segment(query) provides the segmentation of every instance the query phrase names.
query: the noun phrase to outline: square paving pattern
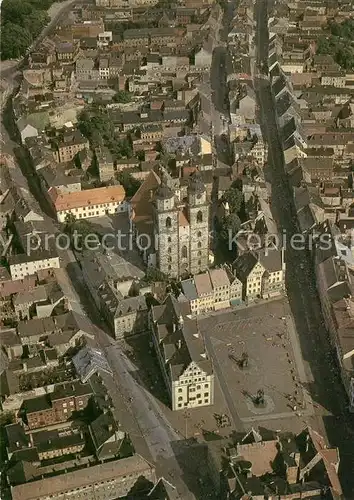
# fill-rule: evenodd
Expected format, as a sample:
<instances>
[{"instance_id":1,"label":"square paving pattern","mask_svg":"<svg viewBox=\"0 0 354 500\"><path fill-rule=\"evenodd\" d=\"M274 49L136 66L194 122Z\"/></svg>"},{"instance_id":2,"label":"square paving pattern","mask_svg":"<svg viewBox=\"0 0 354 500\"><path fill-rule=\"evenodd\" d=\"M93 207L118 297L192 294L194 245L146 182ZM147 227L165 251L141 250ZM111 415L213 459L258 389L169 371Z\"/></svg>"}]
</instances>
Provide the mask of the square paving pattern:
<instances>
[{"instance_id":1,"label":"square paving pattern","mask_svg":"<svg viewBox=\"0 0 354 500\"><path fill-rule=\"evenodd\" d=\"M200 322L200 328L205 337L207 349L214 363L214 367L229 406L233 406L240 420L244 423L279 418L294 417L295 411L302 411L303 393L295 358L293 346L295 335L290 335L289 328L294 328L287 304L283 299L222 314L216 314ZM264 390L264 404L260 405L255 404L254 400L258 390ZM241 368L239 363L243 353L247 353L249 359L247 368ZM298 364L302 361L297 359Z\"/></svg>"}]
</instances>

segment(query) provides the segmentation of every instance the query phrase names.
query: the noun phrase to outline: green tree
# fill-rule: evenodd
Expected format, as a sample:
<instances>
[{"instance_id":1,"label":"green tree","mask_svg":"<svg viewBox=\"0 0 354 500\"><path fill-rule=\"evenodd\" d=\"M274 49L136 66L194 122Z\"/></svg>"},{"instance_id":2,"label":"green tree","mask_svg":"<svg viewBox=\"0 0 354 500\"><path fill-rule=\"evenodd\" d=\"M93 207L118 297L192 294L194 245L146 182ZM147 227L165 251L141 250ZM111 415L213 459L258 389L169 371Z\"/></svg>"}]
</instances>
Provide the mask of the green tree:
<instances>
[{"instance_id":1,"label":"green tree","mask_svg":"<svg viewBox=\"0 0 354 500\"><path fill-rule=\"evenodd\" d=\"M1 59L3 60L22 57L35 38L39 35L45 26L50 21L46 11L53 2L53 0L3 0L1 7Z\"/></svg>"},{"instance_id":2,"label":"green tree","mask_svg":"<svg viewBox=\"0 0 354 500\"><path fill-rule=\"evenodd\" d=\"M130 92L122 90L120 90L114 95L113 100L114 102L119 103L127 103L131 102L132 98L132 94Z\"/></svg>"},{"instance_id":3,"label":"green tree","mask_svg":"<svg viewBox=\"0 0 354 500\"><path fill-rule=\"evenodd\" d=\"M126 158L130 158L133 156L133 152L131 142L126 138L124 139L112 141L112 143L110 143L110 149L112 153L117 159Z\"/></svg>"},{"instance_id":4,"label":"green tree","mask_svg":"<svg viewBox=\"0 0 354 500\"><path fill-rule=\"evenodd\" d=\"M16 59L22 57L25 53L28 47L32 42L32 36L30 32L26 29L16 24L9 22L1 27L1 38L0 42L1 46L1 60L12 59Z\"/></svg>"},{"instance_id":5,"label":"green tree","mask_svg":"<svg viewBox=\"0 0 354 500\"><path fill-rule=\"evenodd\" d=\"M154 267L151 266L147 268L146 274L144 279L147 283L160 282L167 282L169 281L168 276L163 273L158 269Z\"/></svg>"},{"instance_id":6,"label":"green tree","mask_svg":"<svg viewBox=\"0 0 354 500\"><path fill-rule=\"evenodd\" d=\"M125 171L117 173L117 178L121 185L124 187L126 194L127 197L132 197L137 191L141 185L141 182L133 177L130 173L129 173Z\"/></svg>"},{"instance_id":7,"label":"green tree","mask_svg":"<svg viewBox=\"0 0 354 500\"><path fill-rule=\"evenodd\" d=\"M144 161L145 159L145 152L143 151L137 151L136 156L139 161Z\"/></svg>"},{"instance_id":8,"label":"green tree","mask_svg":"<svg viewBox=\"0 0 354 500\"><path fill-rule=\"evenodd\" d=\"M229 189L225 192L223 196L223 200L224 202L228 202L230 210L230 212L239 212L242 202L243 198L242 193L236 186L234 181Z\"/></svg>"},{"instance_id":9,"label":"green tree","mask_svg":"<svg viewBox=\"0 0 354 500\"><path fill-rule=\"evenodd\" d=\"M239 217L235 212L223 217L221 224L219 235L221 240L225 243L229 241L230 234L231 234L233 238L238 232L241 226L241 222Z\"/></svg>"}]
</instances>

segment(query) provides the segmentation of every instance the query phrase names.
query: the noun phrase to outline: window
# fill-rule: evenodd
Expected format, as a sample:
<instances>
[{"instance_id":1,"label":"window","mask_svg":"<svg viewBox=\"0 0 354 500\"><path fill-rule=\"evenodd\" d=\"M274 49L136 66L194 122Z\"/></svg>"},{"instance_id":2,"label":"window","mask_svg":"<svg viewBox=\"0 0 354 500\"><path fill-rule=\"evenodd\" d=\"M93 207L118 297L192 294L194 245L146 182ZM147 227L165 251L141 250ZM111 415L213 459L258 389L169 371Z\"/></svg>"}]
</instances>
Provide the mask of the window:
<instances>
[{"instance_id":1,"label":"window","mask_svg":"<svg viewBox=\"0 0 354 500\"><path fill-rule=\"evenodd\" d=\"M201 242L198 242L198 248L201 248Z\"/></svg>"},{"instance_id":2,"label":"window","mask_svg":"<svg viewBox=\"0 0 354 500\"><path fill-rule=\"evenodd\" d=\"M181 397L180 395L178 398L178 401L182 401L183 399L182 395Z\"/></svg>"},{"instance_id":3,"label":"window","mask_svg":"<svg viewBox=\"0 0 354 500\"><path fill-rule=\"evenodd\" d=\"M209 395L209 394L207 391L205 394L204 392L204 397L208 397Z\"/></svg>"},{"instance_id":4,"label":"window","mask_svg":"<svg viewBox=\"0 0 354 500\"><path fill-rule=\"evenodd\" d=\"M182 258L187 258L187 247L185 245L182 247L181 254Z\"/></svg>"},{"instance_id":5,"label":"window","mask_svg":"<svg viewBox=\"0 0 354 500\"><path fill-rule=\"evenodd\" d=\"M169 265L168 268L169 271L171 271L171 265Z\"/></svg>"},{"instance_id":6,"label":"window","mask_svg":"<svg viewBox=\"0 0 354 500\"><path fill-rule=\"evenodd\" d=\"M182 388L180 388L179 387L178 392L182 392Z\"/></svg>"},{"instance_id":7,"label":"window","mask_svg":"<svg viewBox=\"0 0 354 500\"><path fill-rule=\"evenodd\" d=\"M197 235L199 239L202 235L202 234L199 230L197 234Z\"/></svg>"},{"instance_id":8,"label":"window","mask_svg":"<svg viewBox=\"0 0 354 500\"><path fill-rule=\"evenodd\" d=\"M172 224L171 218L169 217L167 217L166 220L166 228L171 228Z\"/></svg>"},{"instance_id":9,"label":"window","mask_svg":"<svg viewBox=\"0 0 354 500\"><path fill-rule=\"evenodd\" d=\"M171 253L172 250L170 246L168 249L168 253Z\"/></svg>"},{"instance_id":10,"label":"window","mask_svg":"<svg viewBox=\"0 0 354 500\"><path fill-rule=\"evenodd\" d=\"M168 237L168 243L171 243L171 237Z\"/></svg>"},{"instance_id":11,"label":"window","mask_svg":"<svg viewBox=\"0 0 354 500\"><path fill-rule=\"evenodd\" d=\"M197 222L199 223L203 222L203 216L202 211L198 211L197 216Z\"/></svg>"}]
</instances>

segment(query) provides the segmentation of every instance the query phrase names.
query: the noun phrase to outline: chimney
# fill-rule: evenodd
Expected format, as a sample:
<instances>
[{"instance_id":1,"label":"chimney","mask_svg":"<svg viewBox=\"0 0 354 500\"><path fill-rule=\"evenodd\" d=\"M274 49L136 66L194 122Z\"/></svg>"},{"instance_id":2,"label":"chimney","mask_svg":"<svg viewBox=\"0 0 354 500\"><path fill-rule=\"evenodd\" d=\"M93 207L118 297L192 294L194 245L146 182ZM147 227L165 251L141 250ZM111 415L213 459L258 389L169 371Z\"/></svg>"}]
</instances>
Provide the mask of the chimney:
<instances>
[{"instance_id":1,"label":"chimney","mask_svg":"<svg viewBox=\"0 0 354 500\"><path fill-rule=\"evenodd\" d=\"M20 447L20 442L18 441L16 441L16 447L20 448L18 447Z\"/></svg>"},{"instance_id":2,"label":"chimney","mask_svg":"<svg viewBox=\"0 0 354 500\"><path fill-rule=\"evenodd\" d=\"M113 431L113 425L112 424L108 424L108 431L111 432Z\"/></svg>"}]
</instances>

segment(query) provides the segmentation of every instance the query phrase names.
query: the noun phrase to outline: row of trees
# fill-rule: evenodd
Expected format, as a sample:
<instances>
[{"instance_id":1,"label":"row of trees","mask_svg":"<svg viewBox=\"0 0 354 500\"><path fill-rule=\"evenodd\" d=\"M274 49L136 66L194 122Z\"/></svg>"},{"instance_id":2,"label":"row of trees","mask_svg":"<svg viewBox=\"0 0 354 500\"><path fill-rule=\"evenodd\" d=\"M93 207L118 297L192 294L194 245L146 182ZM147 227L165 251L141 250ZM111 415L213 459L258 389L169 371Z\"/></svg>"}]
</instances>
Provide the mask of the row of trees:
<instances>
[{"instance_id":1,"label":"row of trees","mask_svg":"<svg viewBox=\"0 0 354 500\"><path fill-rule=\"evenodd\" d=\"M25 55L26 51L36 37L38 36L49 21L49 17L47 11L53 2L53 0L3 0L1 7L1 38L0 42L1 52L1 60L16 59Z\"/></svg>"},{"instance_id":2,"label":"row of trees","mask_svg":"<svg viewBox=\"0 0 354 500\"><path fill-rule=\"evenodd\" d=\"M323 36L318 39L317 46L317 54L328 54L332 55L337 63L345 70L354 70L354 48L353 44L354 36L354 19L349 19L339 23L332 23L330 26L331 35L327 37Z\"/></svg>"}]
</instances>

